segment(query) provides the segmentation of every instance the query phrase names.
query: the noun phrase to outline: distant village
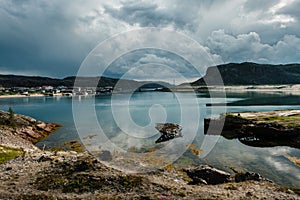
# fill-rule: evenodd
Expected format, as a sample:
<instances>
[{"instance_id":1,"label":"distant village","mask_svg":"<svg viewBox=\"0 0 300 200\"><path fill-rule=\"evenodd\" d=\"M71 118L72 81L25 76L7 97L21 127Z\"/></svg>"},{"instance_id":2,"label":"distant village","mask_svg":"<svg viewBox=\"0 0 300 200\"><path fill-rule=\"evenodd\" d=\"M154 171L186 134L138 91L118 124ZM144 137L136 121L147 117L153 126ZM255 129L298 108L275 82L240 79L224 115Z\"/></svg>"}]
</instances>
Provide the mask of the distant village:
<instances>
[{"instance_id":1,"label":"distant village","mask_svg":"<svg viewBox=\"0 0 300 200\"><path fill-rule=\"evenodd\" d=\"M98 87L71 87L61 86L55 87L47 85L39 87L14 87L8 88L0 87L0 95L20 95L29 96L39 94L47 96L67 96L86 95L108 94L109 94L113 92L114 87L112 86Z\"/></svg>"}]
</instances>

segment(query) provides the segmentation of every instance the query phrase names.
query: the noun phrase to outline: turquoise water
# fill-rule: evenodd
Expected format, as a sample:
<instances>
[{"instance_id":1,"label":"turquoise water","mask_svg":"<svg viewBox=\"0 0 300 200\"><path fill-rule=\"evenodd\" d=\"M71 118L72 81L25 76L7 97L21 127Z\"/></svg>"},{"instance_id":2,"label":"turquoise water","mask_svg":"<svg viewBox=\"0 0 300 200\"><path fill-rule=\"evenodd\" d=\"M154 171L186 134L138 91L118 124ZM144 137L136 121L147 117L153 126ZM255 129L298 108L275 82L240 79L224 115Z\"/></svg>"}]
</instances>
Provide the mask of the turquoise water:
<instances>
[{"instance_id":1,"label":"turquoise water","mask_svg":"<svg viewBox=\"0 0 300 200\"><path fill-rule=\"evenodd\" d=\"M74 117L79 121L80 128L75 126L72 109L72 97L32 97L0 99L0 109L7 110L11 106L16 113L28 115L43 121L62 123L63 127L37 145L48 148L55 146L62 146L66 142L73 140L81 140L85 145L89 144L83 138L99 134L99 125L109 140L112 141L117 148L127 150L133 147L139 149L150 150L154 148L163 149L167 144L156 145L154 142L160 135L154 128L156 122L166 122L180 123L183 128L184 137L173 140L176 148L172 147L172 151L177 148L176 156L169 159L176 162L179 166L194 163L206 163L230 172L230 167L240 170L259 172L264 176L280 184L295 187L300 187L300 168L284 157L285 153L300 158L300 149L285 147L260 148L247 146L236 140L228 140L222 137L209 136L210 140L217 140L211 151L203 146L204 137L203 130L203 118L215 116L227 110L227 112L260 111L267 111L285 109L300 109L300 97L291 94L273 93L266 94L253 92L249 93L228 93L226 99L220 98L211 99L207 94L200 94L196 96L186 93L178 94L153 92L136 93L129 97L123 94L114 95L112 103L110 96L99 96L95 98L86 96L74 97L73 102L78 107ZM194 143L198 149L204 149L206 156L194 156L185 146L190 143ZM230 106L224 107L220 106L215 110L205 105L212 103L223 103L231 102ZM100 124L94 125L93 111L95 111L96 121Z\"/></svg>"}]
</instances>

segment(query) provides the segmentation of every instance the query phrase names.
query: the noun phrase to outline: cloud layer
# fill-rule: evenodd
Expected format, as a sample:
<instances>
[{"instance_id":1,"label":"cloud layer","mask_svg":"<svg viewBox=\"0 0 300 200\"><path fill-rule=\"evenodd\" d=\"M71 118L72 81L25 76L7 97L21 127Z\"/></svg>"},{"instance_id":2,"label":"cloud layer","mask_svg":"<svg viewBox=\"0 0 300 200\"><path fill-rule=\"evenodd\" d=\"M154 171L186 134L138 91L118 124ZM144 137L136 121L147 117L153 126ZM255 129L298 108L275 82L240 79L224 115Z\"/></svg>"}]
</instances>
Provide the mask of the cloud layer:
<instances>
[{"instance_id":1,"label":"cloud layer","mask_svg":"<svg viewBox=\"0 0 300 200\"><path fill-rule=\"evenodd\" d=\"M88 54L97 44L115 34L143 27L154 27L165 28L185 34L201 44L215 59L215 63L240 62L249 61L263 63L300 63L300 32L299 15L300 2L295 0L267 0L263 1L253 0L205 0L201 1L195 0L189 0L184 2L177 0L110 1L70 1L64 0L42 1L32 0L20 1L16 0L6 1L2 0L0 4L0 73L10 73L53 76L62 77L69 75L75 75L81 63ZM170 54L163 54L159 52L140 52L142 56L132 64L136 66L146 58L149 63L154 60L159 60L165 65L176 68L176 64L180 59ZM152 65L148 65L150 70Z\"/></svg>"},{"instance_id":2,"label":"cloud layer","mask_svg":"<svg viewBox=\"0 0 300 200\"><path fill-rule=\"evenodd\" d=\"M272 45L262 42L260 36L255 32L251 32L247 34L240 34L235 36L227 33L223 30L212 31L212 35L208 37L207 45L211 50L214 53L222 55L223 61L226 62L242 62L246 61L264 63L282 63L299 62L300 54L300 38L294 35L285 35L278 41Z\"/></svg>"}]
</instances>

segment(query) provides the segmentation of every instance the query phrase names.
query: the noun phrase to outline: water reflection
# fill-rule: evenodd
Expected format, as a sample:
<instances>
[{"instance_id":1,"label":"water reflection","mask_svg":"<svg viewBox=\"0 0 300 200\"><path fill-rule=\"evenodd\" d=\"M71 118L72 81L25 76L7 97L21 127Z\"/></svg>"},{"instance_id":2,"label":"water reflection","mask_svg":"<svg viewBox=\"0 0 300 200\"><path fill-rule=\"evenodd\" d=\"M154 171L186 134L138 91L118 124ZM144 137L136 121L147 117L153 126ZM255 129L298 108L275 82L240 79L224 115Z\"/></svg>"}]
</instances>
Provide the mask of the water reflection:
<instances>
[{"instance_id":1,"label":"water reflection","mask_svg":"<svg viewBox=\"0 0 300 200\"><path fill-rule=\"evenodd\" d=\"M268 147L283 146L287 146L300 149L300 137L299 133L286 130L282 127L275 128L269 129L266 124L261 126L253 127L248 127L247 130L243 130L243 134L242 135L232 130L226 130L222 132L222 136L228 139L238 139L242 143L249 146L256 147ZM251 106L250 111L256 111L253 108L257 109L268 106L272 105L274 106L278 105L277 110L281 109L282 105L291 106L286 109L299 109L300 101L299 91L273 92L268 91L264 93L260 92L234 93L226 95L232 97L243 96L247 95L247 98L242 99L232 102L227 103L227 106L234 108L235 107L247 107ZM271 131L271 134L266 134Z\"/></svg>"},{"instance_id":2,"label":"water reflection","mask_svg":"<svg viewBox=\"0 0 300 200\"><path fill-rule=\"evenodd\" d=\"M227 93L227 99L220 98L210 99L210 95L203 93L198 95L198 100L202 106L201 108L191 104L184 104L191 109L199 109L201 113L205 113L201 117L202 121L199 121L199 128L193 143L193 148L182 146L186 151L183 156L177 160L177 165L184 165L194 163L206 163L225 170L230 171L230 167L240 170L253 171L260 173L264 176L280 184L295 187L300 187L299 181L300 168L283 156L288 154L299 158L300 150L295 148L279 146L269 147L263 147L256 145L249 146L242 143L237 139L227 139L223 137L217 138L211 135L209 139L218 141L216 145L210 153L205 158L201 159L195 153L198 149L200 155L208 152L202 152L201 145L204 137L203 122L203 117L218 117L212 115L211 107L206 107L206 103L227 103L227 112L234 112L259 111L266 111L290 109L300 109L300 99L298 95L294 94L272 93L267 94L254 92L236 92L232 93ZM0 109L7 110L11 106L18 113L31 116L44 121L57 122L63 124L63 127L58 131L39 143L42 148L44 144L49 148L56 146L63 146L64 143L73 140L80 140L75 127L72 114L72 98L68 97L33 97L29 98L0 99ZM163 146L156 146L154 142L160 135L153 126L154 136L140 142L133 139L128 139L129 135L123 135L121 130L114 121L111 109L110 97L105 95L94 98L82 97L80 103L85 104L89 104L95 108L98 120L101 125L109 135L107 136L121 148L131 151L151 152L156 148L160 149ZM161 104L166 108L167 120L175 123L179 121L180 110L178 110L178 103L174 99L172 94L164 93L145 93L131 97L130 112L133 119L137 124L145 126L151 123L148 110L155 104ZM89 117L85 121L87 129L86 141L98 148L97 141L93 144L94 135L98 133L89 124ZM187 121L186 124L182 124L184 137L173 139L179 141L189 134L189 124ZM120 94L119 109L122 109L122 96ZM182 94L188 100L189 94ZM189 119L194 124L195 120Z\"/></svg>"},{"instance_id":3,"label":"water reflection","mask_svg":"<svg viewBox=\"0 0 300 200\"><path fill-rule=\"evenodd\" d=\"M300 140L299 136L291 137L286 138L286 137L279 138L277 137L274 138L270 137L258 137L253 136L249 137L242 137L238 138L239 141L244 144L249 146L258 147L268 147L283 146L287 146L300 149L300 144L299 140Z\"/></svg>"}]
</instances>

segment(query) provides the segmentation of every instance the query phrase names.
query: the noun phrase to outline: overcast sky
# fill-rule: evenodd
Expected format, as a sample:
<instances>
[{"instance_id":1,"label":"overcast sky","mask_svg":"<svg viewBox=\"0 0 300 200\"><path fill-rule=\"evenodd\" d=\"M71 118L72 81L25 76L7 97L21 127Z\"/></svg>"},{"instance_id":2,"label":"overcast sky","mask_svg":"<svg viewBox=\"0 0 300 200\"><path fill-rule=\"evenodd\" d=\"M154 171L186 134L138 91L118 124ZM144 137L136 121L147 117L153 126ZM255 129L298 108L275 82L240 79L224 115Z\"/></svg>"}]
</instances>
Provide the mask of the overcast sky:
<instances>
[{"instance_id":1,"label":"overcast sky","mask_svg":"<svg viewBox=\"0 0 300 200\"><path fill-rule=\"evenodd\" d=\"M155 27L177 31L199 42L214 59L213 63L243 62L248 61L262 63L282 64L289 63L300 63L300 0L294 0L165 0L133 1L119 1L79 0L75 1L63 0L0 0L0 73L7 74L41 75L55 77L63 77L76 74L84 59L96 45L116 34L123 32L145 27ZM147 61L151 63L156 63L156 67L161 64L175 68L181 62L189 68L189 64L183 59L161 51L145 51L141 50L127 55L113 63L115 67L109 73L118 72L118 67L124 69L143 64L144 68L151 68L151 64L147 65ZM124 62L119 61L126 59L127 66L124 68Z\"/></svg>"}]
</instances>

